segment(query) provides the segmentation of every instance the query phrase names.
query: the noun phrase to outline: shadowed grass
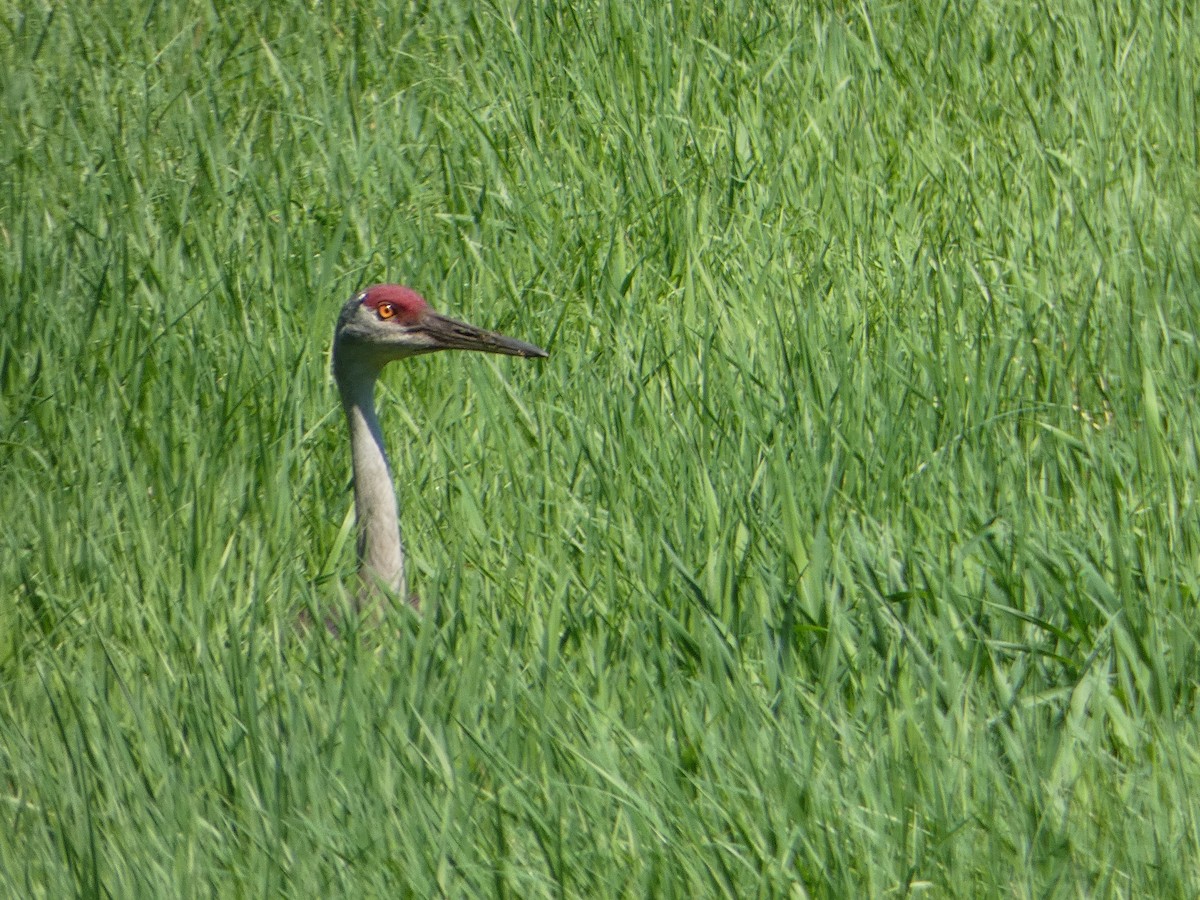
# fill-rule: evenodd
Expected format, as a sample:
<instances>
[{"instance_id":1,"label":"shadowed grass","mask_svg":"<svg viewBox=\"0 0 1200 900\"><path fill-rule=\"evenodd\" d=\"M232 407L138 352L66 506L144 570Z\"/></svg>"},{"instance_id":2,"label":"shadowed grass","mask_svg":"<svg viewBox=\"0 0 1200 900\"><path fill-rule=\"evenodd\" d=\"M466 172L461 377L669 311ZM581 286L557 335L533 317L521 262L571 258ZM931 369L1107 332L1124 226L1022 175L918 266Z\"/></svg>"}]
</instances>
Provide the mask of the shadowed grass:
<instances>
[{"instance_id":1,"label":"shadowed grass","mask_svg":"<svg viewBox=\"0 0 1200 900\"><path fill-rule=\"evenodd\" d=\"M606 4L150 6L134 11L65 4L4 12L0 201L0 795L0 887L13 896L887 896L1194 896L1200 888L1196 460L1198 237L1197 21L1188 5L824 5L798 10L750 1L720 8ZM296 633L297 610L334 604L354 571L346 441L326 355L337 308L357 286L386 278L411 282L444 311L549 347L544 364L444 354L391 367L380 395L423 618L398 613L383 632L340 639Z\"/></svg>"}]
</instances>

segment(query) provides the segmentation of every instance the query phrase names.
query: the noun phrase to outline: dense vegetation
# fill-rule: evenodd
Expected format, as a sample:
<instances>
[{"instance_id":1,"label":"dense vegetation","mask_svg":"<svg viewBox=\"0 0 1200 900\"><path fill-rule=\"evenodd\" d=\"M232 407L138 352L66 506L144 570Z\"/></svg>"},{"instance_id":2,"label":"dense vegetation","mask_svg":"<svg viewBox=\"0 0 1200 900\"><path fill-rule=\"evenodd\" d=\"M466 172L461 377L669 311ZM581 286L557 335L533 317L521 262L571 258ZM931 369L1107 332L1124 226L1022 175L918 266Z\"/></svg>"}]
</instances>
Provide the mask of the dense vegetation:
<instances>
[{"instance_id":1,"label":"dense vegetation","mask_svg":"<svg viewBox=\"0 0 1200 900\"><path fill-rule=\"evenodd\" d=\"M1200 894L1200 524L1197 507L1200 359L1200 30L1192 3L620 3L87 3L11 2L0 18L0 895L28 897L445 896L1115 896L1194 897ZM326 353L337 308L359 285L406 280L444 311L549 347L546 363L442 353L391 367L381 401L417 588L427 611L345 639L295 629L299 610L337 603L354 570L348 455Z\"/></svg>"}]
</instances>

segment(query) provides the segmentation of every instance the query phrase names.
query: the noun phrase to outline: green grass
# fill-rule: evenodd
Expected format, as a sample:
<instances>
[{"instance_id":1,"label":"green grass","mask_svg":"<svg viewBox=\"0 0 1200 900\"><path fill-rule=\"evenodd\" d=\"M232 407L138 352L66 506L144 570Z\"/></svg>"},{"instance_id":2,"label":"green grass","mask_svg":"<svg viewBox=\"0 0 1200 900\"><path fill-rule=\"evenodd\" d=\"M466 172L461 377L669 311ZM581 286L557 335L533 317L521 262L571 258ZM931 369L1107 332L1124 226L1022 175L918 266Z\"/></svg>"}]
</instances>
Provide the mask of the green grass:
<instances>
[{"instance_id":1,"label":"green grass","mask_svg":"<svg viewBox=\"0 0 1200 900\"><path fill-rule=\"evenodd\" d=\"M1190 3L767 4L435 3L89 4L9 3L0 14L0 892L15 897L453 896L1194 897L1200 894L1200 525L1197 492L1200 378L1200 25ZM417 589L428 612L346 640L295 632L298 609L334 603L354 573L347 445L326 356L338 306L358 286L383 279L413 283L441 310L549 347L545 363L444 354L391 367L381 397Z\"/></svg>"}]
</instances>

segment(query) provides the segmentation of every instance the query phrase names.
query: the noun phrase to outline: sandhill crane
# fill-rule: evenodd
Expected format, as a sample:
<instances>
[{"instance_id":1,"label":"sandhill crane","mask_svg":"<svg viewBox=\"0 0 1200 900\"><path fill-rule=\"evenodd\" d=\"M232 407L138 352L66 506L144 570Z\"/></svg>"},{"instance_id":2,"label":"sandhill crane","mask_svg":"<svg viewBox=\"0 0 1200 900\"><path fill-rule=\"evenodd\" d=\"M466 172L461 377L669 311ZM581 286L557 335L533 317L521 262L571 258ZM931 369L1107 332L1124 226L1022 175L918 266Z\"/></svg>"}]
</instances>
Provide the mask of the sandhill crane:
<instances>
[{"instance_id":1,"label":"sandhill crane","mask_svg":"<svg viewBox=\"0 0 1200 900\"><path fill-rule=\"evenodd\" d=\"M351 448L360 582L355 605L357 612L390 596L405 597L404 555L399 529L397 503L374 401L374 389L379 374L390 361L446 349L471 350L525 357L548 357L548 353L539 347L438 314L414 289L394 284L378 284L356 293L342 308L335 331L332 358L333 370L347 421Z\"/></svg>"}]
</instances>

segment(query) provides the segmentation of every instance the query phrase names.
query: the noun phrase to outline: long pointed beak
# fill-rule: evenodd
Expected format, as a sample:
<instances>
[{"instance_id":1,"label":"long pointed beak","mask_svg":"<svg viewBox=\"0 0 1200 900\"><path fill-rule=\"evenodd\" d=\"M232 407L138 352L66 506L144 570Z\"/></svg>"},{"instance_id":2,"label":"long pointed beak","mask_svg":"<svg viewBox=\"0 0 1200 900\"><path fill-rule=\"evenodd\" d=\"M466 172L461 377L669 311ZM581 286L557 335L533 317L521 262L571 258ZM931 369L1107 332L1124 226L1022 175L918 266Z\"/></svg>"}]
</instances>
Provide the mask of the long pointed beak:
<instances>
[{"instance_id":1,"label":"long pointed beak","mask_svg":"<svg viewBox=\"0 0 1200 900\"><path fill-rule=\"evenodd\" d=\"M545 358L549 355L547 351L535 345L494 332L487 331L466 323L429 311L422 319L418 328L430 339L434 349L448 349L469 350L533 358Z\"/></svg>"}]
</instances>

